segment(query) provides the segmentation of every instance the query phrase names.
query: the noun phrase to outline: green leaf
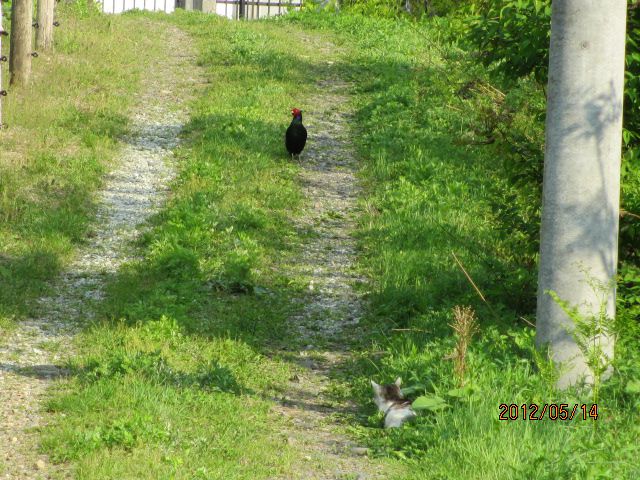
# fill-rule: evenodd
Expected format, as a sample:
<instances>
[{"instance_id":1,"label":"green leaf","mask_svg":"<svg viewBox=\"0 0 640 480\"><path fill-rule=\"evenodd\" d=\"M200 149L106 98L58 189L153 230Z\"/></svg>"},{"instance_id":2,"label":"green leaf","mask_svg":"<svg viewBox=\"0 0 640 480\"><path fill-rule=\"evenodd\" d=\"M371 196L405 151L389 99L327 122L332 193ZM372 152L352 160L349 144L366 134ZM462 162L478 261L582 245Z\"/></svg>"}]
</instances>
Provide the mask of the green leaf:
<instances>
[{"instance_id":1,"label":"green leaf","mask_svg":"<svg viewBox=\"0 0 640 480\"><path fill-rule=\"evenodd\" d=\"M632 394L636 394L640 393L640 380L633 380L629 382L628 382L625 388L625 392L628 393Z\"/></svg>"},{"instance_id":2,"label":"green leaf","mask_svg":"<svg viewBox=\"0 0 640 480\"><path fill-rule=\"evenodd\" d=\"M449 407L445 400L440 397L436 395L430 395L428 396L420 396L413 402L412 407L415 410L422 410L439 411Z\"/></svg>"},{"instance_id":3,"label":"green leaf","mask_svg":"<svg viewBox=\"0 0 640 480\"><path fill-rule=\"evenodd\" d=\"M448 391L446 395L449 397L458 398L465 398L470 396L478 390L470 384L468 384L463 387L454 389Z\"/></svg>"},{"instance_id":4,"label":"green leaf","mask_svg":"<svg viewBox=\"0 0 640 480\"><path fill-rule=\"evenodd\" d=\"M405 453L401 451L397 450L392 451L392 453L399 458L404 460L408 460L408 459Z\"/></svg>"},{"instance_id":5,"label":"green leaf","mask_svg":"<svg viewBox=\"0 0 640 480\"><path fill-rule=\"evenodd\" d=\"M447 396L455 398L463 398L467 396L469 392L466 388L456 388L458 389L453 389L447 392Z\"/></svg>"},{"instance_id":6,"label":"green leaf","mask_svg":"<svg viewBox=\"0 0 640 480\"><path fill-rule=\"evenodd\" d=\"M425 385L421 384L414 384L401 389L401 393L405 396L409 396L417 392L421 392L425 391L426 387Z\"/></svg>"}]
</instances>

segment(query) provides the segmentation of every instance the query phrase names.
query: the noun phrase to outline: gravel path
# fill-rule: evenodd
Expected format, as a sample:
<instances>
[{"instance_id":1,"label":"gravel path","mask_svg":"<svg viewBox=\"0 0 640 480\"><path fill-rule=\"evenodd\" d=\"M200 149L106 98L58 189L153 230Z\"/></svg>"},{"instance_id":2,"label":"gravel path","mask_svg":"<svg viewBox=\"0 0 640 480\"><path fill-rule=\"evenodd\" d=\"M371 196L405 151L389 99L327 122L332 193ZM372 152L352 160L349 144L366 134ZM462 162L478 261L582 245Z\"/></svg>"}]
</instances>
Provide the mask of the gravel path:
<instances>
[{"instance_id":1,"label":"gravel path","mask_svg":"<svg viewBox=\"0 0 640 480\"><path fill-rule=\"evenodd\" d=\"M184 93L203 83L200 72L195 65L195 54L189 50L190 41L184 33L175 27L157 24L154 28L165 28L167 55L162 63L152 63L145 74L141 91L133 108L131 134L122 140L120 159L115 169L106 177L104 189L98 194L97 220L91 236L63 275L52 284L52 296L39 299L37 308L38 316L22 323L0 347L0 478L16 480L55 478L67 476L61 467L51 465L46 457L37 453L37 432L33 429L47 421L39 407L45 391L66 374L62 364L73 352L73 336L78 327L92 317L92 305L102 297L104 274L112 274L133 255L131 241L139 235L143 224L162 204L167 194L168 184L174 176L174 169L170 162L172 149L177 145L179 132L187 118Z\"/></svg>"},{"instance_id":2,"label":"gravel path","mask_svg":"<svg viewBox=\"0 0 640 480\"><path fill-rule=\"evenodd\" d=\"M308 284L308 294L300 300L300 312L290 319L292 329L297 331L304 347L295 360L303 367L303 373L290 381L287 393L275 410L285 418L288 428L286 432L289 444L305 453L300 463L294 466L292 474L285 478L299 480L327 480L331 479L354 480L389 478L389 472L384 472L379 462L368 457L368 452L341 433L334 416L337 412L356 408L350 404L338 405L326 393L330 384L329 373L349 358L351 349L360 333L359 321L363 306L352 285L360 280L353 268L357 247L351 233L355 229L356 205L360 190L355 173L357 166L349 135L348 85L334 77L318 83L319 96L308 100L313 109L303 112L304 122L309 131L309 140L301 159L304 196L312 202L298 225L301 232L312 231L314 235L304 244L302 254L291 264L292 275L304 278Z\"/></svg>"}]
</instances>

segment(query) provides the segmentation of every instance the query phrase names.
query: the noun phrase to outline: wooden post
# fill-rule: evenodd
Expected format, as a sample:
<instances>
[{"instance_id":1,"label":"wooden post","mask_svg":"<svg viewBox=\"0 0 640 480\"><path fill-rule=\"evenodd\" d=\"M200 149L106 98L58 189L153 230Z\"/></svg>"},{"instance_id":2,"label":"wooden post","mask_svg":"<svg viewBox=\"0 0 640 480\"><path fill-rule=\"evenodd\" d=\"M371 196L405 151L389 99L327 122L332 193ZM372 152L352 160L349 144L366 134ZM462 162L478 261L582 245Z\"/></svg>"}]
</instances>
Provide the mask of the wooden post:
<instances>
[{"instance_id":1,"label":"wooden post","mask_svg":"<svg viewBox=\"0 0 640 480\"><path fill-rule=\"evenodd\" d=\"M0 130L3 126L2 117L2 106L3 94L5 93L2 89L2 65L4 62L0 60ZM2 0L0 0L0 32L4 32L3 25L3 11ZM0 57L2 57L2 34L0 34Z\"/></svg>"},{"instance_id":2,"label":"wooden post","mask_svg":"<svg viewBox=\"0 0 640 480\"><path fill-rule=\"evenodd\" d=\"M53 32L54 12L55 0L38 0L37 5L37 21L38 27L36 30L36 50L50 50L53 46Z\"/></svg>"},{"instance_id":3,"label":"wooden post","mask_svg":"<svg viewBox=\"0 0 640 480\"><path fill-rule=\"evenodd\" d=\"M10 58L9 66L10 76L10 85L25 85L28 83L31 71L32 37L32 0L13 0L12 8L11 25Z\"/></svg>"}]
</instances>

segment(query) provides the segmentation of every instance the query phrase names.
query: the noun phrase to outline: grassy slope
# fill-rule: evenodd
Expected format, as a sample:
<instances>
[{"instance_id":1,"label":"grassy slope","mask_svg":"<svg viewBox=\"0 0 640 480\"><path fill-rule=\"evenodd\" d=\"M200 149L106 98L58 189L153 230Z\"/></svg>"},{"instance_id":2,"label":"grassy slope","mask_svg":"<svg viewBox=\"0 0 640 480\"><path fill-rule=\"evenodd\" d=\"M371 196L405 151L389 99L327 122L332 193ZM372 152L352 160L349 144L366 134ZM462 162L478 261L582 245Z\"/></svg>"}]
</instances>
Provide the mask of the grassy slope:
<instances>
[{"instance_id":1,"label":"grassy slope","mask_svg":"<svg viewBox=\"0 0 640 480\"><path fill-rule=\"evenodd\" d=\"M189 142L178 152L182 171L167 209L154 220L154 230L141 241L146 260L130 265L111 283L102 321L79 338L80 355L74 363L76 376L48 403L54 422L44 433L44 449L59 461L70 461L80 478L264 478L286 472L291 458L302 453L291 451L278 433L278 420L268 416L269 397L278 394L293 367L264 348L289 342L284 322L290 311L289 299L298 293L297 279L281 278L272 266L296 249L289 217L295 215L302 201L294 182L295 168L281 158L281 135L287 109L313 91L323 54L304 44L290 42L291 33L316 27L336 39L347 53L335 67L354 81L358 108L356 141L363 156L363 177L368 186L361 229L362 268L371 278L371 350L359 353L349 372L335 381L335 394L355 396L364 408L354 422L353 433L368 441L376 453L410 459L414 478L634 478L638 413L635 399L623 390L629 379L638 378L633 341L621 344L621 375L603 394L597 431L591 422L498 422L498 403L589 401L571 394L559 396L548 387L551 374L535 368L531 331L517 324L515 308L525 309L509 299L527 282L501 281L517 266L510 237L505 235L491 205L504 190L492 147L466 147L455 143L468 127L469 105L455 95L461 83L483 74L467 64L463 53L436 40L443 32L434 24L417 27L399 22L376 22L365 18L301 16L267 23L232 23L209 16L176 14L175 21L195 34L214 88L196 103L187 135ZM444 413L423 415L415 426L384 433L371 409L368 379L390 380L400 374L406 382L431 384L451 405ZM482 331L469 352L469 377L479 394L464 401L445 396L454 385L450 363L441 359L452 350L450 306L460 303L472 303L479 313ZM494 313L482 308L449 255L454 249L494 305ZM112 17L111 28L122 28L140 17ZM414 329L409 332L389 331L390 326Z\"/></svg>"},{"instance_id":2,"label":"grassy slope","mask_svg":"<svg viewBox=\"0 0 640 480\"><path fill-rule=\"evenodd\" d=\"M129 101L138 84L141 68L135 45L147 51L149 61L160 61L162 54L156 31L132 27L135 20L125 17L118 21L89 13L79 7L60 5L57 10L57 17L63 26L56 29L56 51L54 55L43 54L33 60L33 74L31 86L22 90L8 87L9 95L3 100L4 120L10 127L0 133L0 294L0 332L28 312L29 300L42 293L46 282L58 272L74 248L85 236L93 208L92 194L100 184L100 180L114 153L116 138L126 131ZM3 85L8 85L8 77L4 77ZM3 42L7 53L9 42ZM3 75L7 75L7 68L3 68Z\"/></svg>"},{"instance_id":3,"label":"grassy slope","mask_svg":"<svg viewBox=\"0 0 640 480\"><path fill-rule=\"evenodd\" d=\"M392 433L375 429L379 416L370 417L356 430L381 454L410 458L415 468L414 478L480 479L571 478L637 478L638 399L632 383L640 377L636 321L625 322L617 354L618 375L607 386L600 397L598 421L499 422L499 403L591 403L590 397L571 392L561 394L550 388L554 373L538 358L533 347L534 331L517 317L532 312L526 286L535 270L528 273L519 260L517 230L509 231L496 204L508 205L512 187L505 184L498 146L474 146L470 121L483 106L474 95L460 94L469 81L487 82L486 74L458 49L437 39L447 36L447 26L439 26L437 18L423 25L345 16L310 16L297 20L312 27L340 31L354 52L350 64L343 66L357 82L359 145L363 158L363 177L370 187L361 226L362 268L370 277L372 348L342 381L354 388L343 390L366 404L370 395L368 377L389 381L399 375L409 384L422 384L445 399L450 407L441 412L422 415L416 425ZM446 393L457 386L451 362L444 359L453 349L451 306L470 303L478 313L481 329L468 354L468 381L476 393L460 398ZM482 304L451 257L454 250L493 306L490 310ZM531 136L542 130L525 107L516 116L514 127ZM531 89L526 85L512 95L524 95ZM526 99L528 104L542 101L534 95Z\"/></svg>"},{"instance_id":4,"label":"grassy slope","mask_svg":"<svg viewBox=\"0 0 640 480\"><path fill-rule=\"evenodd\" d=\"M290 222L303 205L296 179L297 168L283 153L282 138L292 104L305 109L304 98L315 91L315 82L327 67L323 53L314 53L311 43L291 49L291 39L302 35L302 29L276 22L256 23L231 22L218 17L178 12L170 19L194 35L212 87L193 104L192 120L186 128L184 146L177 151L180 173L166 209L153 220L153 230L139 242L145 259L127 266L109 285L101 322L86 331L78 340L80 354L73 364L74 377L47 404L55 422L44 432L44 449L57 461L69 461L80 478L270 478L288 473L292 459L306 453L292 450L281 433L281 419L269 413L272 397L278 396L295 370L280 347L299 348L285 327L293 308L291 299L300 293L300 279L282 277L276 266L294 253L300 241Z\"/></svg>"}]
</instances>

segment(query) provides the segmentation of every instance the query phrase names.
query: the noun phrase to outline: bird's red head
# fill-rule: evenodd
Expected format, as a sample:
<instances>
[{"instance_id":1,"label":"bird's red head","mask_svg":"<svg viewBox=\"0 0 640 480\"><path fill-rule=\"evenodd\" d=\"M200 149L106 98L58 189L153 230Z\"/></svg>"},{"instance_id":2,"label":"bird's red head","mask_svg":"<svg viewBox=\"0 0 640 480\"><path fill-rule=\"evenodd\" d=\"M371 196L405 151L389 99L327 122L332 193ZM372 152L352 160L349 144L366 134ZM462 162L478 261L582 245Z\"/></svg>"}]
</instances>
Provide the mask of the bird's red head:
<instances>
[{"instance_id":1,"label":"bird's red head","mask_svg":"<svg viewBox=\"0 0 640 480\"><path fill-rule=\"evenodd\" d=\"M302 112L297 108L293 108L291 111L291 112L294 118L295 117L299 116Z\"/></svg>"}]
</instances>

